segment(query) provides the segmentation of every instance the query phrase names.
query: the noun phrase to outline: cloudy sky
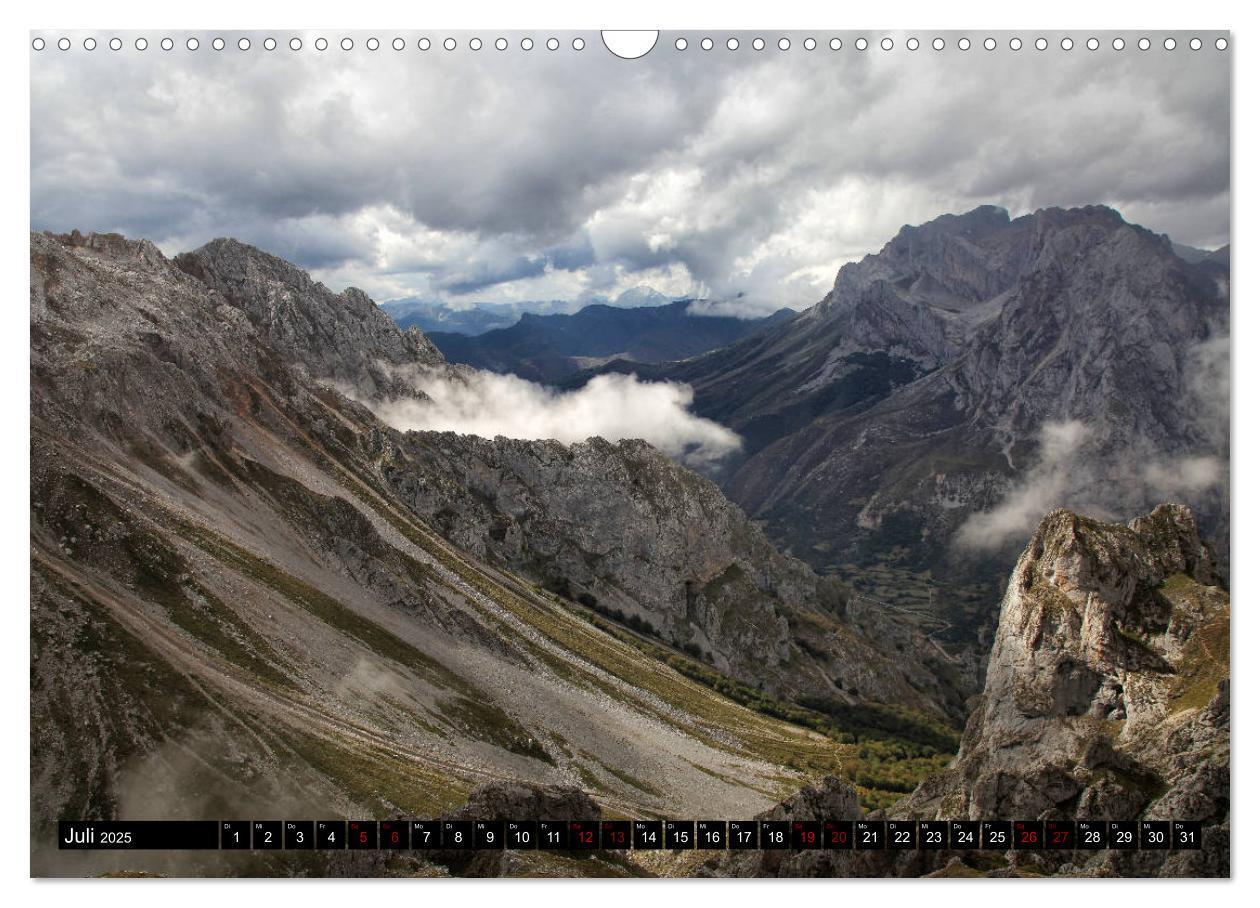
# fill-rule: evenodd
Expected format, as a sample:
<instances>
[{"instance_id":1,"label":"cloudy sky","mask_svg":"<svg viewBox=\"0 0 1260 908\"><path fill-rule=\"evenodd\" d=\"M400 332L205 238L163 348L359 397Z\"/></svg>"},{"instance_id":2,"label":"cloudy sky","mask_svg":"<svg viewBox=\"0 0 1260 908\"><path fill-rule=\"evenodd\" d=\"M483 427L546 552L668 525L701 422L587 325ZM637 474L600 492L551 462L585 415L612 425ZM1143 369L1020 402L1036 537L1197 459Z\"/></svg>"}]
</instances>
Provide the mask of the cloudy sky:
<instances>
[{"instance_id":1,"label":"cloudy sky","mask_svg":"<svg viewBox=\"0 0 1260 908\"><path fill-rule=\"evenodd\" d=\"M259 32L250 51L210 49L210 34L198 33L200 49L159 50L162 33L147 33L149 50L135 51L132 33L122 51L80 49L31 52L31 213L33 229L111 230L152 239L170 254L231 235L297 262L336 290L353 283L379 300L416 296L465 307L479 301L611 299L633 286L730 301L743 313L810 305L826 293L840 264L877 250L902 225L992 202L1019 214L1048 205L1112 204L1127 218L1190 244L1213 248L1229 241L1229 55L1212 49L1136 50L1113 51L1107 34L1100 48L1036 51L1028 34L1022 50L983 51L977 34L969 51L931 48L857 51L847 33L841 51L829 50L827 33L812 52L792 33L790 50L752 48L745 32L739 49L700 49L698 33L679 52L670 33L641 61L618 60L589 32L584 50L546 50L540 33L532 50L493 48L494 33L474 53L460 33L458 51L416 49L418 34L404 33L407 49L367 51L359 33L352 51L313 49L315 34L301 34L304 48L264 50Z\"/></svg>"}]
</instances>

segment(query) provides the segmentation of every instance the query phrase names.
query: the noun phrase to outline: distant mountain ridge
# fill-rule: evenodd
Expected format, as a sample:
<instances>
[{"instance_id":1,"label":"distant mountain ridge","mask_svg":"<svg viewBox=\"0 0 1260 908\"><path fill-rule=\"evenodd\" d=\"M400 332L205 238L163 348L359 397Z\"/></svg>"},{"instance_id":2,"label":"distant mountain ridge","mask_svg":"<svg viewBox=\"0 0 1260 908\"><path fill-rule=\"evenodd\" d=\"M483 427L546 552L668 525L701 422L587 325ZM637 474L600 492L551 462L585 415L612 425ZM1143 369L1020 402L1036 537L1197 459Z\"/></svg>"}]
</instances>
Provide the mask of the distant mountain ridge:
<instances>
[{"instance_id":1,"label":"distant mountain ridge","mask_svg":"<svg viewBox=\"0 0 1260 908\"><path fill-rule=\"evenodd\" d=\"M399 327L404 329L414 327L426 334L433 331L475 335L497 328L509 327L519 319L520 312L512 305L479 304L469 308L454 308L441 303L416 300L393 300L380 303L380 308L390 316Z\"/></svg>"},{"instance_id":2,"label":"distant mountain ridge","mask_svg":"<svg viewBox=\"0 0 1260 908\"><path fill-rule=\"evenodd\" d=\"M584 300L535 300L504 302L478 302L470 306L455 306L442 301L407 298L383 301L378 305L403 329L414 327L426 333L437 332L476 336L495 329L512 327L526 312L540 315L573 314L585 306L602 304L623 308L632 308L665 305L683 297L670 297L650 287L641 285L624 290L614 298L597 296Z\"/></svg>"},{"instance_id":3,"label":"distant mountain ridge","mask_svg":"<svg viewBox=\"0 0 1260 908\"><path fill-rule=\"evenodd\" d=\"M1172 249L1178 256L1193 264L1205 261L1216 262L1228 266L1230 249L1229 243L1215 250L1203 249L1173 242Z\"/></svg>"},{"instance_id":4,"label":"distant mountain ridge","mask_svg":"<svg viewBox=\"0 0 1260 908\"><path fill-rule=\"evenodd\" d=\"M379 306L401 329L416 328L426 333L439 332L476 336L495 329L512 327L526 311L542 314L572 313L581 305L568 300L541 300L514 302L479 302L471 306L454 306L443 302L414 299L399 299L380 302Z\"/></svg>"},{"instance_id":5,"label":"distant mountain ridge","mask_svg":"<svg viewBox=\"0 0 1260 908\"><path fill-rule=\"evenodd\" d=\"M630 363L657 363L683 359L725 346L793 316L795 312L785 308L765 318L745 320L727 316L710 316L689 313L693 300L679 300L662 305L626 307L597 304L584 307L576 313L542 315L525 312L516 324L474 336L434 331L427 336L449 361L545 383L559 382L583 370L614 359Z\"/></svg>"},{"instance_id":6,"label":"distant mountain ridge","mask_svg":"<svg viewBox=\"0 0 1260 908\"><path fill-rule=\"evenodd\" d=\"M949 609L956 634L992 627L991 598L1031 521L1055 505L1105 516L1141 512L1174 495L1194 507L1204 533L1228 564L1228 470L1229 248L1187 262L1168 238L1127 222L1110 208L1046 209L1015 219L999 207L987 206L903 229L878 252L841 268L830 294L809 310L722 349L678 363L650 366L611 362L599 371L635 372L643 378L684 382L695 388L694 411L736 430L744 439L743 457L728 464L720 479L727 494L765 527L771 538L822 571L837 571L859 583ZM982 547L959 548L962 526Z\"/></svg>"}]
</instances>

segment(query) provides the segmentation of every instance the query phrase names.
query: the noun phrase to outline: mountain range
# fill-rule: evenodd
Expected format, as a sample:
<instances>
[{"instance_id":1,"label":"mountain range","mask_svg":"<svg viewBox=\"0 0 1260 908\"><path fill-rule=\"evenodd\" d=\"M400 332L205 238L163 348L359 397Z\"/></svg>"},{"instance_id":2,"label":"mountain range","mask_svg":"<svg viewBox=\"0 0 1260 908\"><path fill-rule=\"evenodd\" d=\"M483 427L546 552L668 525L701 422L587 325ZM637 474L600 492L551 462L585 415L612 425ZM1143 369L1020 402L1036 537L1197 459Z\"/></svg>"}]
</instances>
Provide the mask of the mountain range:
<instances>
[{"instance_id":1,"label":"mountain range","mask_svg":"<svg viewBox=\"0 0 1260 908\"><path fill-rule=\"evenodd\" d=\"M1228 874L1228 550L1227 426L1228 252L1194 260L1107 209L1046 210L1020 219L989 207L904 230L878 254L843 268L824 301L716 350L678 362L604 365L694 384L697 410L744 435L743 453L706 478L639 441L562 443L397 430L376 415L390 402L422 400L417 371L471 381L421 330L402 330L362 291L332 292L289 263L230 239L169 259L151 243L110 234L31 234L31 821L34 875L151 872L192 875L431 874L625 875ZM74 853L49 848L58 818L249 816L262 803L276 815L478 816L523 810L537 816L911 817L1022 809L1033 815L1203 819L1209 848L1168 864L1106 855L1085 865L1008 856L718 855L573 857L544 852L490 856ZM1127 525L1054 508L1063 502L1133 516ZM1163 496L1195 505L1149 505Z\"/></svg>"},{"instance_id":2,"label":"mountain range","mask_svg":"<svg viewBox=\"0 0 1260 908\"><path fill-rule=\"evenodd\" d=\"M526 312L538 315L573 314L588 305L609 305L621 308L640 308L666 305L674 300L650 287L637 285L622 292L612 299L598 295L585 301L563 300L541 300L506 302L481 301L469 306L453 305L442 301L407 298L389 300L379 303L380 307L403 329L415 327L427 334L437 332L475 336L495 329L512 327Z\"/></svg>"},{"instance_id":3,"label":"mountain range","mask_svg":"<svg viewBox=\"0 0 1260 908\"><path fill-rule=\"evenodd\" d=\"M66 855L50 845L58 818L245 816L260 803L277 812L431 816L458 806L482 782L519 779L553 788L578 786L601 806L627 814L748 813L825 772L861 773L868 804L887 803L952 752L967 683L915 625L875 612L850 614L846 587L779 553L716 486L637 441L572 445L395 431L363 403L416 395L405 368L447 369L460 376L418 330L403 331L356 289L335 294L283 260L226 239L169 260L148 241L76 234L31 236L31 400L32 868L39 875L139 868L135 856ZM241 873L218 856L155 856L142 866L167 872ZM255 855L249 873L306 873L301 855Z\"/></svg>"},{"instance_id":4,"label":"mountain range","mask_svg":"<svg viewBox=\"0 0 1260 908\"><path fill-rule=\"evenodd\" d=\"M1014 556L1041 514L1059 505L1108 518L1139 512L1171 497L1190 502L1228 570L1229 247L1190 260L1166 238L1126 222L1114 209L1045 209L1017 219L992 206L904 228L877 253L841 268L831 291L816 306L726 347L682 362L649 366L614 361L599 369L686 383L695 389L694 410L735 430L744 440L743 451L715 475L724 490L781 546L825 573L838 573L861 590L945 615L957 640L985 652L994 617L990 605Z\"/></svg>"},{"instance_id":5,"label":"mountain range","mask_svg":"<svg viewBox=\"0 0 1260 908\"><path fill-rule=\"evenodd\" d=\"M789 309L782 309L768 317L753 319L693 314L694 300L680 300L661 305L626 307L599 304L586 306L574 314L545 314L523 313L517 323L473 336L431 330L427 335L449 361L490 371L513 374L531 381L549 384L560 383L574 375L612 361L650 364L684 359L724 347L795 314Z\"/></svg>"},{"instance_id":6,"label":"mountain range","mask_svg":"<svg viewBox=\"0 0 1260 908\"><path fill-rule=\"evenodd\" d=\"M493 329L509 327L517 321L521 314L517 307L509 304L480 304L467 308L456 308L437 302L404 299L381 302L380 307L403 329L414 327L423 332L444 332L469 335L477 335Z\"/></svg>"}]
</instances>

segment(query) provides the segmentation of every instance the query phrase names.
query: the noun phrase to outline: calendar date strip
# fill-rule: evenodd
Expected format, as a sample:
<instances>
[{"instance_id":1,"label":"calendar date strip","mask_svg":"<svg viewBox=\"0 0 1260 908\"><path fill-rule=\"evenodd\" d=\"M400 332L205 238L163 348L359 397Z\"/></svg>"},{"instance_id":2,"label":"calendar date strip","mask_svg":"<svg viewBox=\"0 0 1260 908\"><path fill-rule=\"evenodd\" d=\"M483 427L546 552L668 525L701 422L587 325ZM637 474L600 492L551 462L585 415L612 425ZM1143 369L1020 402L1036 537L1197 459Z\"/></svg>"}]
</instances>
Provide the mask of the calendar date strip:
<instances>
[{"instance_id":1,"label":"calendar date strip","mask_svg":"<svg viewBox=\"0 0 1260 908\"><path fill-rule=\"evenodd\" d=\"M57 847L68 850L546 850L1010 850L1183 850L1201 848L1202 826L1200 821L988 820L828 820L824 821L626 820L314 820L60 821Z\"/></svg>"}]
</instances>

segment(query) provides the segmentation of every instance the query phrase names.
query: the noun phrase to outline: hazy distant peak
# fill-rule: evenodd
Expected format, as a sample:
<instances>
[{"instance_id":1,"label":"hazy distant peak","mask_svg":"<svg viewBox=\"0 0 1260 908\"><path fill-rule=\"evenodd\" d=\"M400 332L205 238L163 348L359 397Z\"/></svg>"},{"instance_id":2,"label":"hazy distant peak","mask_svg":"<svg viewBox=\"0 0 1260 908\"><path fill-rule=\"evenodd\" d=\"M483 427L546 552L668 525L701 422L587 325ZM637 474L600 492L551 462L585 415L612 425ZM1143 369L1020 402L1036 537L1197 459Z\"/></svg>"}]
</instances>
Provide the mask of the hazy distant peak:
<instances>
[{"instance_id":1,"label":"hazy distant peak","mask_svg":"<svg viewBox=\"0 0 1260 908\"><path fill-rule=\"evenodd\" d=\"M638 285L624 291L617 296L613 305L624 308L634 307L657 306L670 303L673 299L646 285Z\"/></svg>"}]
</instances>

